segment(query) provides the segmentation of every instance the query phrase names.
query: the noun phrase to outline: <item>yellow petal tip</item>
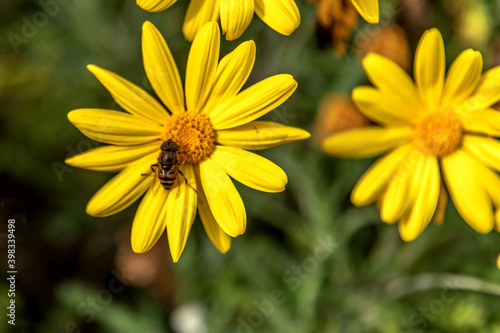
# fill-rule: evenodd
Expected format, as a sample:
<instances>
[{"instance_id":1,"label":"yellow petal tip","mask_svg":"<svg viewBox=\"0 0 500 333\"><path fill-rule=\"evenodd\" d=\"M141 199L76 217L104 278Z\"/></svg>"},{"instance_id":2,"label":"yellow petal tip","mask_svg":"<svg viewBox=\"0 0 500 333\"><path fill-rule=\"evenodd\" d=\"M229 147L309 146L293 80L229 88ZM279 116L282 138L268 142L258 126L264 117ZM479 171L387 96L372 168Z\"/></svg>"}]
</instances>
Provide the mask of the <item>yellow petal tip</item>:
<instances>
[{"instance_id":1,"label":"yellow petal tip","mask_svg":"<svg viewBox=\"0 0 500 333\"><path fill-rule=\"evenodd\" d=\"M443 44L444 42L442 36L440 32L437 28L433 27L425 31L422 36L421 39L422 40L429 38L435 39L439 44Z\"/></svg>"},{"instance_id":2,"label":"yellow petal tip","mask_svg":"<svg viewBox=\"0 0 500 333\"><path fill-rule=\"evenodd\" d=\"M93 206L95 205L91 205L89 201L89 203L86 207L86 213L91 216L96 217L100 217L98 210Z\"/></svg>"},{"instance_id":3,"label":"yellow petal tip","mask_svg":"<svg viewBox=\"0 0 500 333\"><path fill-rule=\"evenodd\" d=\"M197 34L197 35L202 33L203 30L208 29L218 30L216 31L220 33L219 24L218 25L217 21L209 21L202 26L200 30Z\"/></svg>"},{"instance_id":4,"label":"yellow petal tip","mask_svg":"<svg viewBox=\"0 0 500 333\"><path fill-rule=\"evenodd\" d=\"M97 66L92 64L88 64L87 67L88 70L93 73L96 71L98 71L100 68Z\"/></svg>"},{"instance_id":5,"label":"yellow petal tip","mask_svg":"<svg viewBox=\"0 0 500 333\"><path fill-rule=\"evenodd\" d=\"M483 223L485 224L475 225L473 226L469 224L475 231L482 234L486 234L490 233L493 229L493 223Z\"/></svg>"},{"instance_id":6,"label":"yellow petal tip","mask_svg":"<svg viewBox=\"0 0 500 333\"><path fill-rule=\"evenodd\" d=\"M245 219L245 223L240 224L238 225L234 224L230 230L225 226L219 225L226 234L233 238L237 237L244 234L246 230L246 217Z\"/></svg>"},{"instance_id":7,"label":"yellow petal tip","mask_svg":"<svg viewBox=\"0 0 500 333\"><path fill-rule=\"evenodd\" d=\"M166 9L175 3L178 0L136 0L136 4L142 9L149 12L158 12L162 11Z\"/></svg>"},{"instance_id":8,"label":"yellow petal tip","mask_svg":"<svg viewBox=\"0 0 500 333\"><path fill-rule=\"evenodd\" d=\"M226 246L226 244L222 244L218 246L216 246L217 250L223 254L227 253L230 250L231 246L231 242L230 240L227 244Z\"/></svg>"},{"instance_id":9,"label":"yellow petal tip","mask_svg":"<svg viewBox=\"0 0 500 333\"><path fill-rule=\"evenodd\" d=\"M393 61L381 55L374 53L371 52L367 54L362 60L363 67L368 68L372 66L379 66L379 62L381 61L388 60L392 62ZM354 91L355 91L358 89L356 88ZM362 87L357 87L360 88Z\"/></svg>"},{"instance_id":10,"label":"yellow petal tip","mask_svg":"<svg viewBox=\"0 0 500 333\"><path fill-rule=\"evenodd\" d=\"M150 28L155 27L154 24L149 21L145 21L142 26L143 30L147 28Z\"/></svg>"},{"instance_id":11,"label":"yellow petal tip","mask_svg":"<svg viewBox=\"0 0 500 333\"><path fill-rule=\"evenodd\" d=\"M401 231L401 227L400 229L400 236L402 240L406 242L410 242L418 238L419 234L419 233L408 234L408 233Z\"/></svg>"},{"instance_id":12,"label":"yellow petal tip","mask_svg":"<svg viewBox=\"0 0 500 333\"><path fill-rule=\"evenodd\" d=\"M230 230L232 231L228 230L226 230L222 229L231 237L234 238L239 236L243 234L245 232Z\"/></svg>"},{"instance_id":13,"label":"yellow petal tip","mask_svg":"<svg viewBox=\"0 0 500 333\"><path fill-rule=\"evenodd\" d=\"M183 252L184 248L180 249L178 248L179 244L176 244L170 248L170 252L172 259L173 263L177 263L179 260ZM170 241L169 239L169 244L171 244Z\"/></svg>"},{"instance_id":14,"label":"yellow petal tip","mask_svg":"<svg viewBox=\"0 0 500 333\"><path fill-rule=\"evenodd\" d=\"M380 20L378 11L375 13L360 12L361 15L365 21L371 24L378 24Z\"/></svg>"},{"instance_id":15,"label":"yellow petal tip","mask_svg":"<svg viewBox=\"0 0 500 333\"><path fill-rule=\"evenodd\" d=\"M359 192L354 189L351 193L350 200L353 205L357 207L362 207L366 205L364 202L365 201L364 198L360 197L360 196Z\"/></svg>"},{"instance_id":16,"label":"yellow petal tip","mask_svg":"<svg viewBox=\"0 0 500 333\"><path fill-rule=\"evenodd\" d=\"M380 213L380 217L382 221L383 222L387 224L392 224L396 222L396 218L395 220L394 216L390 215L382 209L381 209Z\"/></svg>"},{"instance_id":17,"label":"yellow petal tip","mask_svg":"<svg viewBox=\"0 0 500 333\"><path fill-rule=\"evenodd\" d=\"M138 246L139 245L134 245L134 244L133 242L131 246L134 253L139 254L143 254L147 252L149 251L145 249Z\"/></svg>"},{"instance_id":18,"label":"yellow petal tip","mask_svg":"<svg viewBox=\"0 0 500 333\"><path fill-rule=\"evenodd\" d=\"M138 254L143 254L148 252L155 244L149 244L143 240L139 239L135 239L135 238L131 236L131 247L134 252Z\"/></svg>"},{"instance_id":19,"label":"yellow petal tip","mask_svg":"<svg viewBox=\"0 0 500 333\"><path fill-rule=\"evenodd\" d=\"M72 164L73 160L74 162L75 156L71 156L73 157L66 158L64 162L66 164L71 166L75 166L73 162Z\"/></svg>"},{"instance_id":20,"label":"yellow petal tip","mask_svg":"<svg viewBox=\"0 0 500 333\"><path fill-rule=\"evenodd\" d=\"M309 139L311 136L311 134L307 131L300 129L301 130L297 133L300 133L295 137L298 137L297 140L302 140Z\"/></svg>"}]
</instances>

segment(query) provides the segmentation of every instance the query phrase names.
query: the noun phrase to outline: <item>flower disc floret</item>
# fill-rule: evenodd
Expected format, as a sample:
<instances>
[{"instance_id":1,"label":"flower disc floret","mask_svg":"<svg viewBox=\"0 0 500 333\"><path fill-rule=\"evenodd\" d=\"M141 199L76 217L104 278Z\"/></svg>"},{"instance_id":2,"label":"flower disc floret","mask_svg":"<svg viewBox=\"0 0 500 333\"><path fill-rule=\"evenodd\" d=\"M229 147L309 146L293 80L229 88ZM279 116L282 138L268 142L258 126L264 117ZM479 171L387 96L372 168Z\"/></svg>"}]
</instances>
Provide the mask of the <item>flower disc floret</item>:
<instances>
[{"instance_id":1,"label":"flower disc floret","mask_svg":"<svg viewBox=\"0 0 500 333\"><path fill-rule=\"evenodd\" d=\"M164 123L164 130L162 136L162 141L173 140L179 147L178 158L181 163L194 164L204 161L215 149L215 131L208 117L204 114L192 111L174 115L166 119Z\"/></svg>"},{"instance_id":2,"label":"flower disc floret","mask_svg":"<svg viewBox=\"0 0 500 333\"><path fill-rule=\"evenodd\" d=\"M431 113L424 113L418 116L414 123L414 129L413 136L414 142L419 149L427 155L432 156L443 157L448 155L457 150L460 146L462 141L464 128L461 120L454 112L435 112Z\"/></svg>"}]
</instances>

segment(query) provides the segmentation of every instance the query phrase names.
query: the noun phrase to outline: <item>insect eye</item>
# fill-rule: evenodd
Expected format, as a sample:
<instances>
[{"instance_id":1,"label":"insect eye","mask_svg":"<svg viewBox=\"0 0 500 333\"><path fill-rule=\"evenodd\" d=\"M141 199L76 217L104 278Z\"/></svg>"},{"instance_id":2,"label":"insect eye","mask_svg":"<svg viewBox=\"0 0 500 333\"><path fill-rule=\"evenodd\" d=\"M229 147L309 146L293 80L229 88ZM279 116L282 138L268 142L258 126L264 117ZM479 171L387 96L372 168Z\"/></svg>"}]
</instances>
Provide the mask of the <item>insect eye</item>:
<instances>
[{"instance_id":1,"label":"insect eye","mask_svg":"<svg viewBox=\"0 0 500 333\"><path fill-rule=\"evenodd\" d=\"M162 165L162 168L167 169L169 167L166 165Z\"/></svg>"}]
</instances>

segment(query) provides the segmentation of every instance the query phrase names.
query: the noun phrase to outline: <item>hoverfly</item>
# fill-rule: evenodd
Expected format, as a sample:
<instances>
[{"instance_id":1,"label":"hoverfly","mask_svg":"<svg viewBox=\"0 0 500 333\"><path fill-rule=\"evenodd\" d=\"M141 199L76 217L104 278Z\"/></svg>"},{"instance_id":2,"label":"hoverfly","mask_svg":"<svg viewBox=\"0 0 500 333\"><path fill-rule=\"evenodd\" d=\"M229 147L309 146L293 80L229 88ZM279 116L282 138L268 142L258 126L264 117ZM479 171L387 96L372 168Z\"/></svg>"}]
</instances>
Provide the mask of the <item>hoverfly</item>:
<instances>
[{"instance_id":1,"label":"hoverfly","mask_svg":"<svg viewBox=\"0 0 500 333\"><path fill-rule=\"evenodd\" d=\"M158 178L161 184L166 190L170 190L173 186L177 178L178 173L182 175L187 185L197 192L188 182L186 178L183 173L179 169L179 165L183 165L178 161L177 152L180 148L178 146L173 140L169 139L163 142L160 147L161 152L160 153L156 164L152 164L150 167L153 173L157 173ZM143 176L149 174L142 174ZM157 170L154 169L156 166Z\"/></svg>"}]
</instances>

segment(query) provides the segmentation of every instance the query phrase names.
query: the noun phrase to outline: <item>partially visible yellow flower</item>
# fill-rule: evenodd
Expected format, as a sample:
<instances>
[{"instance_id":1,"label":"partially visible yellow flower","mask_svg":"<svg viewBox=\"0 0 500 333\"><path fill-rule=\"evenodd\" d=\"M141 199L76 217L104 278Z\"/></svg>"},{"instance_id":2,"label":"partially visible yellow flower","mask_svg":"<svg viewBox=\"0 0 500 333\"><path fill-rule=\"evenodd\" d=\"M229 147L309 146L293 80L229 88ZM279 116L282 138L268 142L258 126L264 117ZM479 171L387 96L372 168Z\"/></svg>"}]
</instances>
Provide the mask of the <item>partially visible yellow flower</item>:
<instances>
[{"instance_id":1,"label":"partially visible yellow flower","mask_svg":"<svg viewBox=\"0 0 500 333\"><path fill-rule=\"evenodd\" d=\"M207 233L214 245L222 252L229 251L232 237L243 234L246 227L246 214L243 202L231 179L258 190L268 192L279 192L284 190L288 178L282 169L268 160L247 150L262 149L310 137L308 132L272 122L255 120L280 105L292 95L298 85L292 76L283 74L270 77L240 91L250 74L255 60L255 45L253 41L244 42L219 61L220 31L216 22L205 23L194 40L188 58L184 91L176 64L164 39L152 23L146 22L143 26L142 46L145 71L151 84L163 105L141 88L115 74L93 65L87 67L109 91L115 100L126 112L97 109L81 109L70 112L67 117L82 133L92 139L109 144L67 159L69 165L98 171L119 172L91 198L87 206L87 213L93 216L109 216L124 210L145 193L134 219L131 237L132 249L140 254L151 249L166 229L173 261L178 260L184 248L197 210ZM182 165L173 188L168 190L162 187L156 174L144 175L150 172L150 165L156 165L162 142L172 139L179 147L178 158Z\"/></svg>"},{"instance_id":2,"label":"partially visible yellow flower","mask_svg":"<svg viewBox=\"0 0 500 333\"><path fill-rule=\"evenodd\" d=\"M387 223L397 222L402 240L410 241L418 237L428 224L435 212L443 179L458 211L465 221L477 232L488 233L496 226L500 231L500 178L495 171L500 171L500 143L495 137L500 137L500 113L490 108L500 99L500 67L496 67L482 74L483 61L480 53L471 49L463 51L451 65L445 78L445 54L442 36L436 28L424 32L417 48L414 67L415 83L403 69L390 60L379 55L371 54L364 58L363 64L369 79L376 87L358 87L353 92L353 100L364 114L381 126L371 126L334 135L324 141L323 146L325 152L342 157L370 157L389 152L378 160L360 179L352 192L351 201L360 207L377 201L382 220Z\"/></svg>"},{"instance_id":3,"label":"partially visible yellow flower","mask_svg":"<svg viewBox=\"0 0 500 333\"><path fill-rule=\"evenodd\" d=\"M234 40L240 37L249 25L255 12L268 26L283 35L290 35L297 29L300 24L300 14L294 0L191 0L187 10L183 25L183 34L188 41L192 41L196 34L204 24L210 21L217 21L220 17L221 28L227 40ZM178 0L137 0L137 4L143 9L152 12L156 12L161 11L167 8Z\"/></svg>"}]
</instances>

